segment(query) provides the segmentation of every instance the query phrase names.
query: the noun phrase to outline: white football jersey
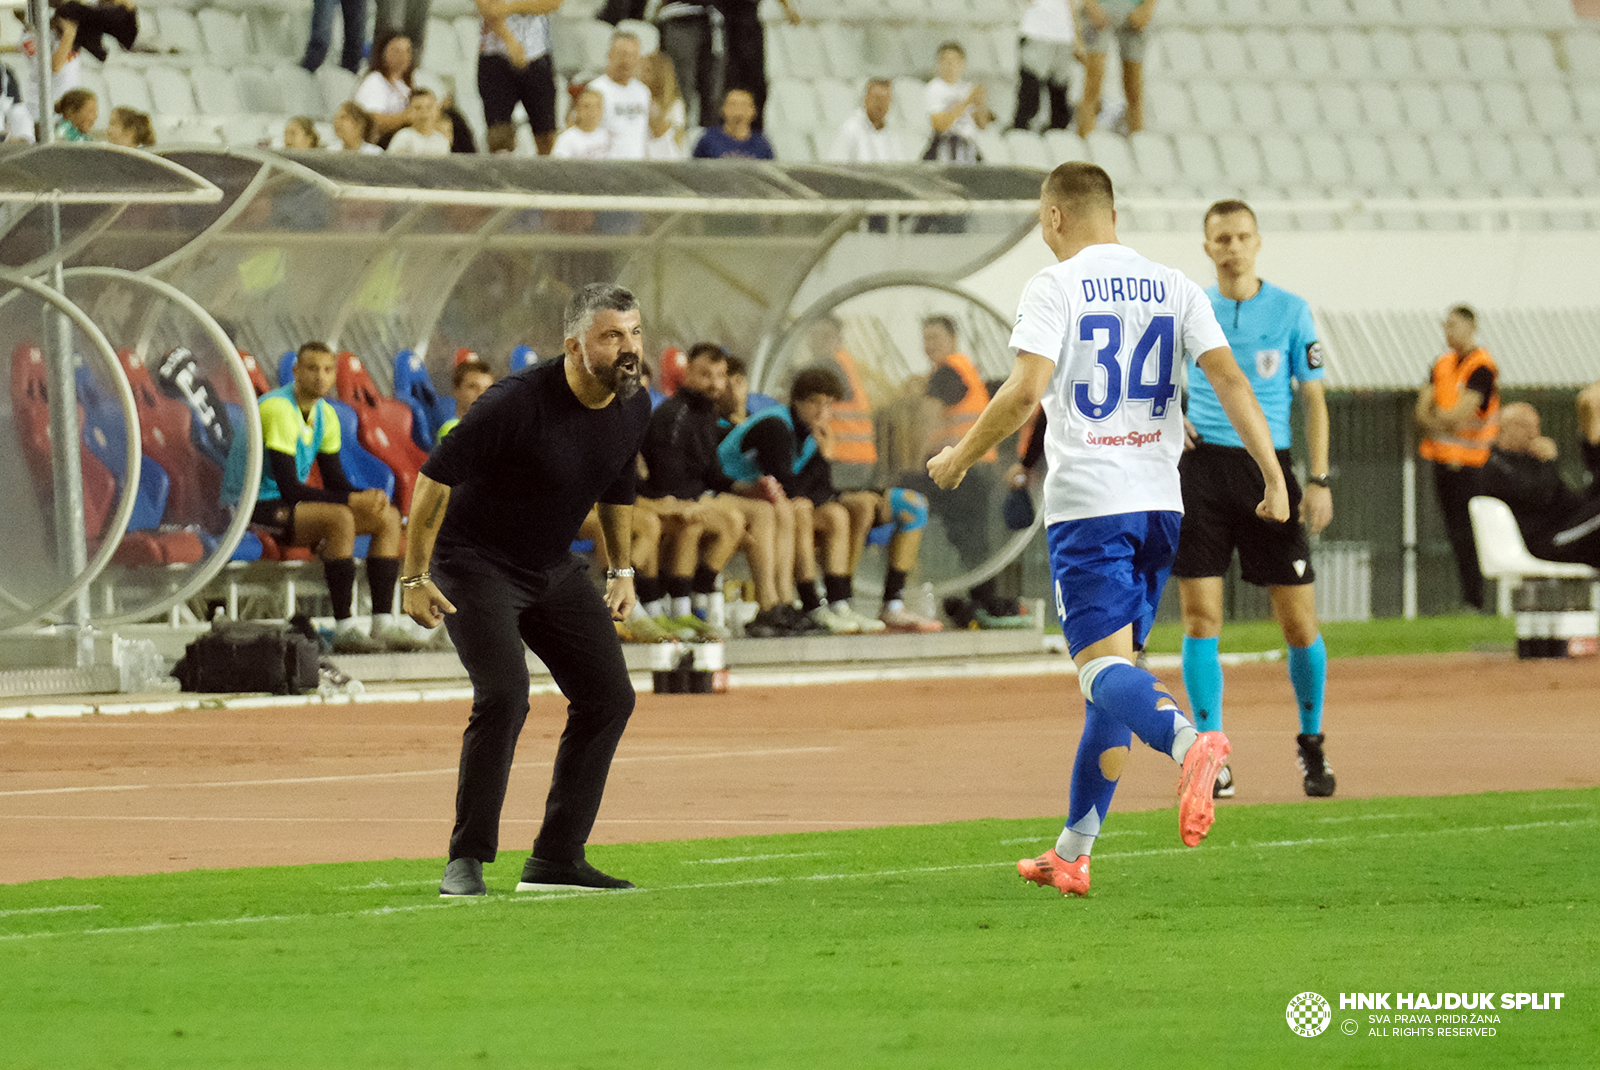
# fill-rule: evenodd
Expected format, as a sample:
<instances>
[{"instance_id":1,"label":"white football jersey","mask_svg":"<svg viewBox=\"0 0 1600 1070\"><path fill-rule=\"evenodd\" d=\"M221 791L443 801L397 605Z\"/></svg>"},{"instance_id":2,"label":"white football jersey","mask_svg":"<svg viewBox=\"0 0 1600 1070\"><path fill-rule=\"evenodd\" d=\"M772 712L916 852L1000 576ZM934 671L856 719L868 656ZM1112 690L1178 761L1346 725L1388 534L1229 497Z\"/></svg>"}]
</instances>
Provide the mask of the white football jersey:
<instances>
[{"instance_id":1,"label":"white football jersey","mask_svg":"<svg viewBox=\"0 0 1600 1070\"><path fill-rule=\"evenodd\" d=\"M1186 362L1228 343L1203 290L1179 271L1156 263L1121 244L1099 244L1036 274L1024 290L1010 342L1013 349L1042 355L1057 364L1043 403L1048 423L1044 451L1050 468L1044 486L1045 523L1151 510L1183 511L1177 464L1183 449L1182 391Z\"/></svg>"}]
</instances>

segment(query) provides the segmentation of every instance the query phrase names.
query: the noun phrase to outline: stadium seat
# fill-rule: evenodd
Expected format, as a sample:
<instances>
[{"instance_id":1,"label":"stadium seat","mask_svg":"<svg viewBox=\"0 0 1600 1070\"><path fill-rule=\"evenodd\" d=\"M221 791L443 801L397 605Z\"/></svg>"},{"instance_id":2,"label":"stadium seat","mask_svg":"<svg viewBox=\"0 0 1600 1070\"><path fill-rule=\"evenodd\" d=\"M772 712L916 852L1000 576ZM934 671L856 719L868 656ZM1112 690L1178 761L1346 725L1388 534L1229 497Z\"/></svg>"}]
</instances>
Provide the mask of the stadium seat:
<instances>
[{"instance_id":1,"label":"stadium seat","mask_svg":"<svg viewBox=\"0 0 1600 1070\"><path fill-rule=\"evenodd\" d=\"M330 114L338 104L353 97L357 84L357 76L334 63L326 63L316 72L315 79L318 90L318 99L332 104L307 114ZM304 70L296 65L290 64L290 70Z\"/></svg>"},{"instance_id":2,"label":"stadium seat","mask_svg":"<svg viewBox=\"0 0 1600 1070\"><path fill-rule=\"evenodd\" d=\"M1578 116L1578 124L1581 128L1590 132L1600 132L1600 83L1587 84L1575 83L1571 85L1574 108Z\"/></svg>"},{"instance_id":3,"label":"stadium seat","mask_svg":"<svg viewBox=\"0 0 1600 1070\"><path fill-rule=\"evenodd\" d=\"M1189 97L1182 86L1174 82L1152 79L1146 85L1146 129L1168 132L1175 132L1193 127L1195 120Z\"/></svg>"},{"instance_id":4,"label":"stadium seat","mask_svg":"<svg viewBox=\"0 0 1600 1070\"><path fill-rule=\"evenodd\" d=\"M1431 160L1425 147L1414 134L1391 134L1382 138L1397 181L1401 186L1415 190L1425 189L1438 184Z\"/></svg>"},{"instance_id":5,"label":"stadium seat","mask_svg":"<svg viewBox=\"0 0 1600 1070\"><path fill-rule=\"evenodd\" d=\"M1208 79L1197 79L1189 82L1188 89L1196 124L1188 130L1218 130L1234 128L1238 121L1234 112L1232 98L1222 84Z\"/></svg>"},{"instance_id":6,"label":"stadium seat","mask_svg":"<svg viewBox=\"0 0 1600 1070\"><path fill-rule=\"evenodd\" d=\"M279 116L287 113L281 82L264 68L244 67L237 72L236 78L239 97L244 111Z\"/></svg>"},{"instance_id":7,"label":"stadium seat","mask_svg":"<svg viewBox=\"0 0 1600 1070\"><path fill-rule=\"evenodd\" d=\"M1245 133L1219 133L1216 137L1216 146L1225 179L1235 191L1245 193L1265 183L1266 179L1265 167L1255 138Z\"/></svg>"},{"instance_id":8,"label":"stadium seat","mask_svg":"<svg viewBox=\"0 0 1600 1070\"><path fill-rule=\"evenodd\" d=\"M1343 28L1330 31L1324 44L1327 62L1331 62L1340 74L1346 77L1366 78L1378 73L1380 68L1374 49L1374 39L1356 29ZM1296 63L1306 62L1306 74L1315 77L1320 75L1318 60L1311 54L1317 43L1316 38L1312 36L1301 46L1298 41L1295 53Z\"/></svg>"},{"instance_id":9,"label":"stadium seat","mask_svg":"<svg viewBox=\"0 0 1600 1070\"><path fill-rule=\"evenodd\" d=\"M326 104L319 77L331 68L347 75L337 64L325 64L315 76L297 64L289 63L274 67L272 77L278 84L284 111L290 115L318 116L331 113L340 101L348 97L328 98L335 100L333 105Z\"/></svg>"},{"instance_id":10,"label":"stadium seat","mask_svg":"<svg viewBox=\"0 0 1600 1070\"><path fill-rule=\"evenodd\" d=\"M164 118L192 117L198 113L190 81L184 71L169 67L153 67L146 74L153 110Z\"/></svg>"},{"instance_id":11,"label":"stadium seat","mask_svg":"<svg viewBox=\"0 0 1600 1070\"><path fill-rule=\"evenodd\" d=\"M1530 133L1509 134L1510 153L1519 174L1535 193L1541 193L1560 184L1561 179L1554 152L1548 139L1542 135Z\"/></svg>"},{"instance_id":12,"label":"stadium seat","mask_svg":"<svg viewBox=\"0 0 1600 1070\"><path fill-rule=\"evenodd\" d=\"M1053 129L1046 131L1043 135L1052 157L1057 163L1069 161L1087 161L1091 159L1087 143L1070 130Z\"/></svg>"},{"instance_id":13,"label":"stadium seat","mask_svg":"<svg viewBox=\"0 0 1600 1070\"><path fill-rule=\"evenodd\" d=\"M1592 30L1587 29L1564 34L1563 41L1567 59L1566 70L1573 75L1585 76L1591 80L1600 77L1600 35Z\"/></svg>"},{"instance_id":14,"label":"stadium seat","mask_svg":"<svg viewBox=\"0 0 1600 1070\"><path fill-rule=\"evenodd\" d=\"M512 350L509 357L509 367L511 371L518 371L537 363L540 358L532 347L524 345L519 345Z\"/></svg>"},{"instance_id":15,"label":"stadium seat","mask_svg":"<svg viewBox=\"0 0 1600 1070\"><path fill-rule=\"evenodd\" d=\"M1400 106L1400 96L1394 91L1394 87L1385 82L1361 82L1356 85L1356 98L1361 102L1361 113L1366 119L1366 129L1374 133L1405 129L1406 121L1405 113Z\"/></svg>"},{"instance_id":16,"label":"stadium seat","mask_svg":"<svg viewBox=\"0 0 1600 1070\"><path fill-rule=\"evenodd\" d=\"M271 386L259 363L251 354L240 351L241 359L253 389L258 397L270 390Z\"/></svg>"},{"instance_id":17,"label":"stadium seat","mask_svg":"<svg viewBox=\"0 0 1600 1070\"><path fill-rule=\"evenodd\" d=\"M1368 134L1351 134L1342 138L1344 152L1350 164L1352 176L1355 182L1370 194L1380 192L1391 186L1393 178L1388 156L1382 144L1375 136Z\"/></svg>"},{"instance_id":18,"label":"stadium seat","mask_svg":"<svg viewBox=\"0 0 1600 1070\"><path fill-rule=\"evenodd\" d=\"M1476 543L1480 569L1485 577L1510 582L1520 582L1528 578L1594 578L1600 574L1588 565L1548 561L1535 557L1528 548L1509 505L1499 499L1480 495L1469 500L1469 514Z\"/></svg>"},{"instance_id":19,"label":"stadium seat","mask_svg":"<svg viewBox=\"0 0 1600 1070\"><path fill-rule=\"evenodd\" d=\"M435 16L429 19L427 25L427 65L434 70L453 71L469 67L469 58L463 55L462 43L453 23L446 19ZM476 48L470 56L470 65L476 66Z\"/></svg>"},{"instance_id":20,"label":"stadium seat","mask_svg":"<svg viewBox=\"0 0 1600 1070\"><path fill-rule=\"evenodd\" d=\"M1544 132L1557 135L1569 132L1578 124L1572 97L1566 85L1556 82L1532 82L1523 86L1532 116L1533 125Z\"/></svg>"},{"instance_id":21,"label":"stadium seat","mask_svg":"<svg viewBox=\"0 0 1600 1070\"><path fill-rule=\"evenodd\" d=\"M861 27L835 21L823 22L818 28L823 48L829 57L831 67L837 76L855 82L862 74L870 73L866 62L864 34Z\"/></svg>"},{"instance_id":22,"label":"stadium seat","mask_svg":"<svg viewBox=\"0 0 1600 1070\"><path fill-rule=\"evenodd\" d=\"M1486 129L1489 124L1482 97L1475 85L1465 82L1448 82L1440 85L1439 89L1444 109L1447 128L1462 132L1473 132Z\"/></svg>"},{"instance_id":23,"label":"stadium seat","mask_svg":"<svg viewBox=\"0 0 1600 1070\"><path fill-rule=\"evenodd\" d=\"M1460 44L1468 72L1480 79L1503 79L1515 76L1503 34L1480 29L1467 31L1460 36Z\"/></svg>"},{"instance_id":24,"label":"stadium seat","mask_svg":"<svg viewBox=\"0 0 1600 1070\"><path fill-rule=\"evenodd\" d=\"M190 11L175 7L163 7L155 11L160 37L163 44L176 51L194 57L202 56L205 51L203 36L196 18Z\"/></svg>"},{"instance_id":25,"label":"stadium seat","mask_svg":"<svg viewBox=\"0 0 1600 1070\"><path fill-rule=\"evenodd\" d=\"M204 109L207 114L233 115L247 110L243 104L232 73L222 68L213 66L196 66L191 70L190 78L198 100L204 102Z\"/></svg>"},{"instance_id":26,"label":"stadium seat","mask_svg":"<svg viewBox=\"0 0 1600 1070\"><path fill-rule=\"evenodd\" d=\"M259 55L248 20L241 13L214 7L201 7L195 15L208 55L212 62L227 68L255 60ZM225 110L218 107L209 110Z\"/></svg>"},{"instance_id":27,"label":"stadium seat","mask_svg":"<svg viewBox=\"0 0 1600 1070\"><path fill-rule=\"evenodd\" d=\"M176 477L167 496L166 522L179 525L193 524L209 530L221 530L218 512L221 502L222 468L196 448L192 435L193 412L182 400L169 396L157 386L147 365L129 348L118 349L117 356L134 395L143 453Z\"/></svg>"},{"instance_id":28,"label":"stadium seat","mask_svg":"<svg viewBox=\"0 0 1600 1070\"><path fill-rule=\"evenodd\" d=\"M1428 148L1434 164L1434 171L1442 180L1460 189L1472 189L1478 187L1478 177L1475 162L1475 152L1463 136L1454 132L1438 131L1425 136L1424 140Z\"/></svg>"},{"instance_id":29,"label":"stadium seat","mask_svg":"<svg viewBox=\"0 0 1600 1070\"><path fill-rule=\"evenodd\" d=\"M1330 81L1321 84L1317 95L1324 119L1324 128L1339 132L1358 132L1369 128L1362 111L1359 98L1353 87L1346 82Z\"/></svg>"},{"instance_id":30,"label":"stadium seat","mask_svg":"<svg viewBox=\"0 0 1600 1070\"><path fill-rule=\"evenodd\" d=\"M1589 184L1600 178L1600 172L1592 142L1582 136L1569 133L1552 137L1552 147L1561 177L1571 184Z\"/></svg>"},{"instance_id":31,"label":"stadium seat","mask_svg":"<svg viewBox=\"0 0 1600 1070\"><path fill-rule=\"evenodd\" d=\"M1341 70L1338 56L1329 34L1317 29L1298 27L1289 30L1282 38L1283 47L1293 72L1303 78L1320 79ZM1352 37L1363 49L1367 48L1365 36L1351 33L1346 35ZM1369 50L1366 55L1366 61L1370 67L1371 59ZM1279 71L1280 76L1289 76L1289 70Z\"/></svg>"},{"instance_id":32,"label":"stadium seat","mask_svg":"<svg viewBox=\"0 0 1600 1070\"><path fill-rule=\"evenodd\" d=\"M351 406L336 398L328 398L328 402L333 408L340 424L341 440L340 462L351 484L357 489L379 489L392 498L396 487L395 473L386 464L363 447L361 443L357 413Z\"/></svg>"},{"instance_id":33,"label":"stadium seat","mask_svg":"<svg viewBox=\"0 0 1600 1070\"><path fill-rule=\"evenodd\" d=\"M1402 84L1399 89L1401 101L1408 127L1419 133L1426 133L1448 129L1443 100L1439 90L1431 84L1419 83L1415 84Z\"/></svg>"},{"instance_id":34,"label":"stadium seat","mask_svg":"<svg viewBox=\"0 0 1600 1070\"><path fill-rule=\"evenodd\" d=\"M820 108L817 96L811 82L792 78L784 78L771 83L767 103L768 127L767 131L769 138L781 130L793 131L808 130L816 123Z\"/></svg>"},{"instance_id":35,"label":"stadium seat","mask_svg":"<svg viewBox=\"0 0 1600 1070\"><path fill-rule=\"evenodd\" d=\"M1481 89L1491 128L1507 132L1526 130L1534 126L1527 100L1520 86L1511 81L1483 83Z\"/></svg>"},{"instance_id":36,"label":"stadium seat","mask_svg":"<svg viewBox=\"0 0 1600 1070\"><path fill-rule=\"evenodd\" d=\"M11 365L11 385L13 421L40 505L47 516L51 515L54 497L49 404L49 377L41 349L29 342L20 342L13 350ZM103 532L117 502L117 482L111 473L80 440L80 469L83 483L85 532L91 542L97 541ZM84 415L80 406L79 418L82 425Z\"/></svg>"},{"instance_id":37,"label":"stadium seat","mask_svg":"<svg viewBox=\"0 0 1600 1070\"><path fill-rule=\"evenodd\" d=\"M1048 171L1053 169L1055 163L1044 141L1038 134L1023 130L1009 130L1004 133L1003 137L1010 154L1010 160L1014 165L1032 167Z\"/></svg>"},{"instance_id":38,"label":"stadium seat","mask_svg":"<svg viewBox=\"0 0 1600 1070\"><path fill-rule=\"evenodd\" d=\"M246 9L244 13L249 23L252 36L259 53L251 58L254 62L273 62L280 59L293 59L298 57L306 27L304 18L296 19L291 27L287 10L274 6L257 6ZM338 56L338 45L334 44L333 55ZM343 35L341 29L335 36Z\"/></svg>"},{"instance_id":39,"label":"stadium seat","mask_svg":"<svg viewBox=\"0 0 1600 1070\"><path fill-rule=\"evenodd\" d=\"M1255 134L1280 130L1284 122L1277 109L1275 96L1268 86L1257 82L1235 82L1229 87L1234 112L1238 118L1238 129Z\"/></svg>"},{"instance_id":40,"label":"stadium seat","mask_svg":"<svg viewBox=\"0 0 1600 1070\"><path fill-rule=\"evenodd\" d=\"M1247 70L1258 76L1273 78L1297 74L1303 77L1308 73L1293 63L1293 54L1284 35L1276 30L1258 28L1245 31L1243 39L1247 65L1235 71L1228 69L1225 73L1228 78Z\"/></svg>"},{"instance_id":41,"label":"stadium seat","mask_svg":"<svg viewBox=\"0 0 1600 1070\"><path fill-rule=\"evenodd\" d=\"M862 94L850 83L841 79L819 79L813 84L820 109L821 127L814 126L813 132L821 143L830 142L843 122L861 106Z\"/></svg>"},{"instance_id":42,"label":"stadium seat","mask_svg":"<svg viewBox=\"0 0 1600 1070\"><path fill-rule=\"evenodd\" d=\"M1482 133L1474 136L1471 143L1479 176L1492 187L1508 192L1519 193L1515 188L1518 178L1518 169L1505 136L1498 133Z\"/></svg>"},{"instance_id":43,"label":"stadium seat","mask_svg":"<svg viewBox=\"0 0 1600 1070\"><path fill-rule=\"evenodd\" d=\"M1178 29L1167 29L1153 38L1158 54L1150 58L1156 62L1147 62L1148 66L1160 69L1181 80L1190 77L1207 73L1206 58L1200 38L1190 31Z\"/></svg>"},{"instance_id":44,"label":"stadium seat","mask_svg":"<svg viewBox=\"0 0 1600 1070\"><path fill-rule=\"evenodd\" d=\"M1420 30L1412 37L1420 71L1435 78L1443 79L1459 76L1464 68L1464 62L1458 38L1453 34L1441 29L1430 28Z\"/></svg>"},{"instance_id":45,"label":"stadium seat","mask_svg":"<svg viewBox=\"0 0 1600 1070\"><path fill-rule=\"evenodd\" d=\"M393 471L396 483L395 502L403 514L408 513L416 477L428 455L411 438L412 413L404 403L382 395L359 359L352 353L345 351L338 354L337 391L339 398L355 410L358 424L358 442Z\"/></svg>"},{"instance_id":46,"label":"stadium seat","mask_svg":"<svg viewBox=\"0 0 1600 1070\"><path fill-rule=\"evenodd\" d=\"M422 357L408 349L396 353L393 381L395 397L405 402L413 410L412 438L424 451L431 450L440 426L456 414L452 398L440 396L434 387Z\"/></svg>"},{"instance_id":47,"label":"stadium seat","mask_svg":"<svg viewBox=\"0 0 1600 1070\"><path fill-rule=\"evenodd\" d=\"M148 113L153 109L148 85L142 72L128 67L109 64L102 68L109 105L113 107L130 107Z\"/></svg>"},{"instance_id":48,"label":"stadium seat","mask_svg":"<svg viewBox=\"0 0 1600 1070\"><path fill-rule=\"evenodd\" d=\"M1307 162L1311 179L1318 187L1333 190L1340 190L1348 185L1351 178L1348 159L1340 142L1334 135L1325 133L1302 134L1300 140Z\"/></svg>"},{"instance_id":49,"label":"stadium seat","mask_svg":"<svg viewBox=\"0 0 1600 1070\"><path fill-rule=\"evenodd\" d=\"M1302 82L1282 82L1274 85L1274 93L1278 109L1283 118L1283 130L1290 133L1315 130L1322 125L1314 93Z\"/></svg>"},{"instance_id":50,"label":"stadium seat","mask_svg":"<svg viewBox=\"0 0 1600 1070\"><path fill-rule=\"evenodd\" d=\"M297 357L296 351L292 350L285 352L279 359L276 370L276 386L286 385L292 381L294 365Z\"/></svg>"},{"instance_id":51,"label":"stadium seat","mask_svg":"<svg viewBox=\"0 0 1600 1070\"><path fill-rule=\"evenodd\" d=\"M1139 184L1140 174L1129 145L1129 139L1102 129L1097 129L1086 138L1091 160L1109 173L1115 188ZM1156 179L1166 176L1151 176Z\"/></svg>"},{"instance_id":52,"label":"stadium seat","mask_svg":"<svg viewBox=\"0 0 1600 1070\"><path fill-rule=\"evenodd\" d=\"M1301 189L1311 184L1312 179L1308 171L1303 151L1295 138L1285 133L1262 135L1259 140L1267 175L1274 184L1289 189Z\"/></svg>"},{"instance_id":53,"label":"stadium seat","mask_svg":"<svg viewBox=\"0 0 1600 1070\"><path fill-rule=\"evenodd\" d=\"M1404 32L1392 29L1373 30L1370 36L1371 45L1378 72L1389 78L1415 78L1418 68L1418 62L1411 38Z\"/></svg>"}]
</instances>

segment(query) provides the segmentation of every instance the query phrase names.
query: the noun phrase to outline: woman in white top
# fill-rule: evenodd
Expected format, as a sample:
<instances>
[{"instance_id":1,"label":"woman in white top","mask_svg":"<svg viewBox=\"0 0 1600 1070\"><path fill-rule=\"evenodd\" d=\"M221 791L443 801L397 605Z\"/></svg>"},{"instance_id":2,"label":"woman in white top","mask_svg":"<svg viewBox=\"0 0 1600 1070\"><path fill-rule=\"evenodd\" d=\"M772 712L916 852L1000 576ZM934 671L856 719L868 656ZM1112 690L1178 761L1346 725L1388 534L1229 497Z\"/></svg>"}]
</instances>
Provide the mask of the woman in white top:
<instances>
[{"instance_id":1,"label":"woman in white top","mask_svg":"<svg viewBox=\"0 0 1600 1070\"><path fill-rule=\"evenodd\" d=\"M650 138L646 145L645 158L659 160L683 159L685 155L684 139L687 122L687 106L681 95L673 60L663 52L657 50L642 59L640 79L650 91L651 101L649 120Z\"/></svg>"},{"instance_id":2,"label":"woman in white top","mask_svg":"<svg viewBox=\"0 0 1600 1070\"><path fill-rule=\"evenodd\" d=\"M411 40L402 34L391 32L376 39L372 49L371 69L358 85L352 99L372 117L374 130L371 139L381 146L397 131L410 124L406 114L413 88L413 53Z\"/></svg>"}]
</instances>

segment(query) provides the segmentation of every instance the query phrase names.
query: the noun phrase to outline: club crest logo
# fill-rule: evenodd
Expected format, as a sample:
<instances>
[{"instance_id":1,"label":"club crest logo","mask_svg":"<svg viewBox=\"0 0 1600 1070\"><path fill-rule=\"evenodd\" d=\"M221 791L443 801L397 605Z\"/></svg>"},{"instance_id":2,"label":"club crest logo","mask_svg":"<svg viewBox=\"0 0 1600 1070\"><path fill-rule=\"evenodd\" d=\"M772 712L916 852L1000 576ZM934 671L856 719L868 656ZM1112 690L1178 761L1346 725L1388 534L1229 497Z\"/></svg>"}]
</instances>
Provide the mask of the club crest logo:
<instances>
[{"instance_id":1,"label":"club crest logo","mask_svg":"<svg viewBox=\"0 0 1600 1070\"><path fill-rule=\"evenodd\" d=\"M1289 1001L1286 1011L1287 1024L1292 1031L1303 1037L1314 1037L1323 1033L1331 1022L1332 1008L1328 1001L1318 993L1309 991L1297 994Z\"/></svg>"},{"instance_id":2,"label":"club crest logo","mask_svg":"<svg viewBox=\"0 0 1600 1070\"><path fill-rule=\"evenodd\" d=\"M1263 379L1270 379L1276 375L1282 364L1282 351L1277 349L1257 350L1255 357L1256 369L1259 377Z\"/></svg>"}]
</instances>

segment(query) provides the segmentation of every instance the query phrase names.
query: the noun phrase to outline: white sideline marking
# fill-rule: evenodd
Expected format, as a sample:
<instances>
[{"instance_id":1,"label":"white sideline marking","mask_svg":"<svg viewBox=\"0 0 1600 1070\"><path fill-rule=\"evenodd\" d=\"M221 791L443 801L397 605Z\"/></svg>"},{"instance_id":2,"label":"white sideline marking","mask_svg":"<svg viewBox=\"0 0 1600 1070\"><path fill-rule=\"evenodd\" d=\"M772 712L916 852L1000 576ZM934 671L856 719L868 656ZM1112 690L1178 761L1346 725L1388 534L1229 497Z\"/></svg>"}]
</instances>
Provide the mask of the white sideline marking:
<instances>
[{"instance_id":1,"label":"white sideline marking","mask_svg":"<svg viewBox=\"0 0 1600 1070\"><path fill-rule=\"evenodd\" d=\"M211 926L249 924L275 921L290 922L398 914L429 910L458 908L462 903L489 906L578 898L594 898L598 894L627 895L810 881L876 879L891 876L948 872L988 868L1011 868L1013 861L988 861L972 863L848 873L815 874L791 877L772 876L635 889L624 892L600 893L586 890L535 895L526 893L442 902L379 907L354 911L196 920L181 922L152 922L143 925L82 930L0 934L0 941L66 936L129 934ZM1214 843L1210 851L1247 850L1375 840L1505 832L1542 828L1572 828L1600 824L1600 818L1590 818L1475 827L1454 827L1421 831L1260 842ZM1194 848L1178 847L1154 850L1105 852L1101 858L1124 858L1196 853Z\"/></svg>"},{"instance_id":2,"label":"white sideline marking","mask_svg":"<svg viewBox=\"0 0 1600 1070\"><path fill-rule=\"evenodd\" d=\"M423 776L458 775L459 767L453 766L448 768L374 773L206 782L177 782L168 784L96 785L0 791L1 797L194 788L210 789L219 788L290 785L403 778ZM640 762L766 757L796 754L830 752L839 748L829 746L815 746L735 751L691 752L657 755L630 755L613 758L613 764ZM517 762L512 769L551 768L552 762Z\"/></svg>"},{"instance_id":3,"label":"white sideline marking","mask_svg":"<svg viewBox=\"0 0 1600 1070\"><path fill-rule=\"evenodd\" d=\"M1403 816L1398 814L1367 814L1336 817L1326 817L1318 819L1321 823L1332 824L1366 820L1397 819Z\"/></svg>"},{"instance_id":4,"label":"white sideline marking","mask_svg":"<svg viewBox=\"0 0 1600 1070\"><path fill-rule=\"evenodd\" d=\"M84 904L80 905L63 905L46 907L0 910L0 917L68 912L87 911L101 909L99 905L91 904Z\"/></svg>"},{"instance_id":5,"label":"white sideline marking","mask_svg":"<svg viewBox=\"0 0 1600 1070\"><path fill-rule=\"evenodd\" d=\"M827 852L813 852L769 854L690 860L682 860L681 865L719 865L743 862L826 856Z\"/></svg>"}]
</instances>

